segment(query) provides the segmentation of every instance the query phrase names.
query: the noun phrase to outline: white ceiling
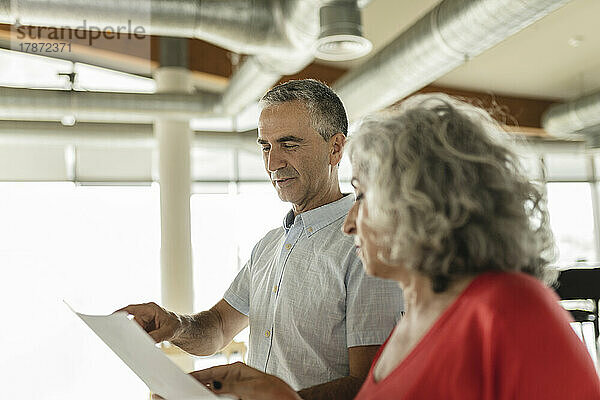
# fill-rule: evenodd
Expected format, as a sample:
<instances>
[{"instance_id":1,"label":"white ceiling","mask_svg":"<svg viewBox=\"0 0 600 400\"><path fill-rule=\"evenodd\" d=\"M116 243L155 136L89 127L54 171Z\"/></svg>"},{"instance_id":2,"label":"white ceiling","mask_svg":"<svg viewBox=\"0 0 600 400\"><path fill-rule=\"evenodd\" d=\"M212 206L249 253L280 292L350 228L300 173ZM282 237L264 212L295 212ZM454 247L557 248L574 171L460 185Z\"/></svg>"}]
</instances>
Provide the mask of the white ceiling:
<instances>
[{"instance_id":1,"label":"white ceiling","mask_svg":"<svg viewBox=\"0 0 600 400\"><path fill-rule=\"evenodd\" d=\"M566 100L600 89L600 0L572 0L566 5L473 59L434 82L435 85L500 94L527 97ZM363 9L363 33L375 45L371 55L391 41L437 4L438 0L374 0ZM366 56L359 60L336 64L350 69L370 58ZM581 40L577 48L568 43L573 37Z\"/></svg>"}]
</instances>

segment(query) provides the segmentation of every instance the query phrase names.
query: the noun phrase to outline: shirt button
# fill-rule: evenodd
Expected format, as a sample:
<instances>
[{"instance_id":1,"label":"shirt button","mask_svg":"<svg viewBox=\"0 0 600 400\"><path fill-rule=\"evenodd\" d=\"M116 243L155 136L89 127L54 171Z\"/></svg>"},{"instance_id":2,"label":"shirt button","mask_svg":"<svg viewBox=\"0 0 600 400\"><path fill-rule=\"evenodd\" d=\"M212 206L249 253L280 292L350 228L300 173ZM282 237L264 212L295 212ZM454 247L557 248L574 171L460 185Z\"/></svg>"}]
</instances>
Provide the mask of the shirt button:
<instances>
[{"instance_id":1,"label":"shirt button","mask_svg":"<svg viewBox=\"0 0 600 400\"><path fill-rule=\"evenodd\" d=\"M291 248L291 243L290 245L289 243L285 245L285 249L288 250Z\"/></svg>"},{"instance_id":2,"label":"shirt button","mask_svg":"<svg viewBox=\"0 0 600 400\"><path fill-rule=\"evenodd\" d=\"M278 287L277 285L274 285L273 290L274 293L277 293Z\"/></svg>"},{"instance_id":3,"label":"shirt button","mask_svg":"<svg viewBox=\"0 0 600 400\"><path fill-rule=\"evenodd\" d=\"M264 334L266 338L269 338L270 336L270 331L268 330L266 330Z\"/></svg>"},{"instance_id":4,"label":"shirt button","mask_svg":"<svg viewBox=\"0 0 600 400\"><path fill-rule=\"evenodd\" d=\"M309 227L308 230L309 233L312 233L313 232L313 228L311 227Z\"/></svg>"}]
</instances>

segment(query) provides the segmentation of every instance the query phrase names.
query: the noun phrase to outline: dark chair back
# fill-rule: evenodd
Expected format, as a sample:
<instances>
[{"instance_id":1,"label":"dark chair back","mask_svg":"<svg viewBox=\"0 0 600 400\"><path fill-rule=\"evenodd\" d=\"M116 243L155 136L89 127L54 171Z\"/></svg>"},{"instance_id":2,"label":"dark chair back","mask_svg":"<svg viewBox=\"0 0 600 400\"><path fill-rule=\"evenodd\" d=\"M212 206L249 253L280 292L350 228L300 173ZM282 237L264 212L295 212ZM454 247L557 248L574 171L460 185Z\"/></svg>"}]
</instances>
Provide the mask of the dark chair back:
<instances>
[{"instance_id":1,"label":"dark chair back","mask_svg":"<svg viewBox=\"0 0 600 400\"><path fill-rule=\"evenodd\" d=\"M594 322L596 339L598 339L599 331L598 310L598 306L600 299L600 268L574 268L568 270L562 271L558 280L558 285L555 289L559 296L563 300L580 300L589 299L593 301L595 308L593 312L578 310L572 310L571 314L576 322L583 322L590 321Z\"/></svg>"}]
</instances>

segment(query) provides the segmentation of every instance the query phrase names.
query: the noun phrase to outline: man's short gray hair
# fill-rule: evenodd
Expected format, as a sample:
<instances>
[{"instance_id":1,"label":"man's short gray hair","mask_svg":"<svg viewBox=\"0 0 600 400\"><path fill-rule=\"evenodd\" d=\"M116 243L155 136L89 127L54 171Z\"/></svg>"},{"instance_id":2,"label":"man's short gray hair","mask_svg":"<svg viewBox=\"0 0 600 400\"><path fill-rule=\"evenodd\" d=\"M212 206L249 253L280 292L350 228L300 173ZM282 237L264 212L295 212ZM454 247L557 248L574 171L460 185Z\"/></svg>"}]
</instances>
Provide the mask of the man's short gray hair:
<instances>
[{"instance_id":1,"label":"man's short gray hair","mask_svg":"<svg viewBox=\"0 0 600 400\"><path fill-rule=\"evenodd\" d=\"M282 103L294 101L300 101L306 106L313 128L327 141L334 135L341 132L347 137L348 127L348 120L346 112L342 102L332 89L322 82L312 79L304 79L302 80L292 80L276 86L269 90L260 100L259 105L263 108Z\"/></svg>"},{"instance_id":2,"label":"man's short gray hair","mask_svg":"<svg viewBox=\"0 0 600 400\"><path fill-rule=\"evenodd\" d=\"M510 148L507 134L485 111L442 94L418 95L403 102L399 109L367 118L349 140L348 149L354 174L365 194L369 212L367 223L383 236L381 243L391 253L378 255L382 260L421 272L432 279L434 292L442 292L453 279L493 270L526 272L550 284L556 279L556 272L546 267L555 257L553 239L543 192L526 177L518 157Z\"/></svg>"}]
</instances>

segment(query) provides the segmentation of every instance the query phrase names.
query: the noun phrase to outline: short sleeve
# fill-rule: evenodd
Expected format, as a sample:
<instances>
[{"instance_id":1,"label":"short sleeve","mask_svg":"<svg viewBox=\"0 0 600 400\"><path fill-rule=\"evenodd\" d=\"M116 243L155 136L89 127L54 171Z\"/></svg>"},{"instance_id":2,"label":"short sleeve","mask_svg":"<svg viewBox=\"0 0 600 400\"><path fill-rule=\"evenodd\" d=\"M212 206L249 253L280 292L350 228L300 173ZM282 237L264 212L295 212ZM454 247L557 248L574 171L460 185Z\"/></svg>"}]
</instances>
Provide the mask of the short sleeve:
<instances>
[{"instance_id":1,"label":"short sleeve","mask_svg":"<svg viewBox=\"0 0 600 400\"><path fill-rule=\"evenodd\" d=\"M352 254L349 258L349 266L346 277L346 330L348 347L375 345L380 345L385 341L400 318L404 308L402 291L396 282L390 281L368 276L364 271L360 260Z\"/></svg>"},{"instance_id":2,"label":"short sleeve","mask_svg":"<svg viewBox=\"0 0 600 400\"><path fill-rule=\"evenodd\" d=\"M248 316L250 304L249 296L250 292L251 274L251 268L254 254L257 244L254 248L251 256L242 269L240 270L230 286L226 291L223 298L228 304L244 315Z\"/></svg>"}]
</instances>

